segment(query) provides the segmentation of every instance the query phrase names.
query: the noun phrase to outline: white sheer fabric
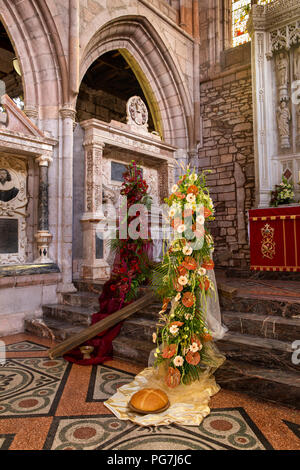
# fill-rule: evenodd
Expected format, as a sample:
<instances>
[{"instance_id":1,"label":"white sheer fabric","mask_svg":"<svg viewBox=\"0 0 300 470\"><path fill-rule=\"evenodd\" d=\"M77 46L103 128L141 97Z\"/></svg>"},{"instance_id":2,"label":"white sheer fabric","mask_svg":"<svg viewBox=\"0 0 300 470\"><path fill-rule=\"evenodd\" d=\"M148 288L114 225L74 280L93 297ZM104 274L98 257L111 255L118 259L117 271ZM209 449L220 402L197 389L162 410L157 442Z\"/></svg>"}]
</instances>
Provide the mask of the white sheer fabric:
<instances>
[{"instance_id":1,"label":"white sheer fabric","mask_svg":"<svg viewBox=\"0 0 300 470\"><path fill-rule=\"evenodd\" d=\"M225 334L228 330L228 328L222 324L221 312L220 307L217 286L214 270L210 270L207 274L210 279L214 284L216 292L216 296L208 297L207 306L207 317L206 319L208 328L211 332L214 340L219 340L223 338Z\"/></svg>"}]
</instances>

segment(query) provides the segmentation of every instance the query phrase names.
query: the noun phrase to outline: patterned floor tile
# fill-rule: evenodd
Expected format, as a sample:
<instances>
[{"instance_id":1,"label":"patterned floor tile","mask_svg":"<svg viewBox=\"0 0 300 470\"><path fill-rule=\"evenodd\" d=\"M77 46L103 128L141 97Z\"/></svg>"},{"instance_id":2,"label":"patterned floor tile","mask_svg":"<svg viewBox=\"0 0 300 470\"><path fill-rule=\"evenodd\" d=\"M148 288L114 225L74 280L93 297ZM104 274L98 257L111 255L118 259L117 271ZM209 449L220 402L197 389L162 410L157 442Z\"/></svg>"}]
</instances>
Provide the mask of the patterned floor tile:
<instances>
[{"instance_id":1,"label":"patterned floor tile","mask_svg":"<svg viewBox=\"0 0 300 470\"><path fill-rule=\"evenodd\" d=\"M118 388L132 381L134 376L134 374L127 373L111 367L97 366L93 366L89 387L87 398L87 402L102 402L106 400L116 392Z\"/></svg>"},{"instance_id":2,"label":"patterned floor tile","mask_svg":"<svg viewBox=\"0 0 300 470\"><path fill-rule=\"evenodd\" d=\"M0 450L8 450L14 438L14 434L10 434L4 435L0 434Z\"/></svg>"},{"instance_id":3,"label":"patterned floor tile","mask_svg":"<svg viewBox=\"0 0 300 470\"><path fill-rule=\"evenodd\" d=\"M288 427L297 437L299 440L300 438L300 425L295 423L284 420L283 421Z\"/></svg>"},{"instance_id":4,"label":"patterned floor tile","mask_svg":"<svg viewBox=\"0 0 300 470\"><path fill-rule=\"evenodd\" d=\"M7 345L6 347L6 351L9 352L19 352L38 351L44 351L49 349L47 347L40 344L29 341L25 340L27 341L23 341L16 343Z\"/></svg>"},{"instance_id":5,"label":"patterned floor tile","mask_svg":"<svg viewBox=\"0 0 300 470\"><path fill-rule=\"evenodd\" d=\"M243 409L226 409L212 411L211 415L205 419L200 427L186 427L177 425L154 427L141 427L134 425L129 421L121 421L114 417L104 415L96 417L85 416L74 418L55 417L45 445L45 449L60 450L74 449L81 450L93 449L104 450L161 450L165 449L182 450L257 450L273 449L271 445L257 428Z\"/></svg>"},{"instance_id":6,"label":"patterned floor tile","mask_svg":"<svg viewBox=\"0 0 300 470\"><path fill-rule=\"evenodd\" d=\"M56 408L63 388L70 370L70 365L61 359L51 360L47 358L25 358L23 359L8 359L3 367L0 368L0 418L15 417L44 416L51 415Z\"/></svg>"}]
</instances>

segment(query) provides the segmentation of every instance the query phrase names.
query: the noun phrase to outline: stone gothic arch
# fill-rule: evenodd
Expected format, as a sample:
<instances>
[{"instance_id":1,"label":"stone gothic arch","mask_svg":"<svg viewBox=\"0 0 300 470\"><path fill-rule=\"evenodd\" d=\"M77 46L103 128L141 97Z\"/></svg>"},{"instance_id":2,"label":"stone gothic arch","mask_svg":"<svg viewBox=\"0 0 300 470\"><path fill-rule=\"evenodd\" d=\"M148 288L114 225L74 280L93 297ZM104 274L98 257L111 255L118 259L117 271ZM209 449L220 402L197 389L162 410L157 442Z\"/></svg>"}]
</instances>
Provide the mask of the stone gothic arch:
<instances>
[{"instance_id":1,"label":"stone gothic arch","mask_svg":"<svg viewBox=\"0 0 300 470\"><path fill-rule=\"evenodd\" d=\"M179 148L189 150L193 141L192 105L180 73L166 45L147 19L141 16L118 18L107 23L90 39L83 53L80 68L80 81L92 63L101 55L111 50L118 49L124 56L134 72L148 101L157 128L166 142Z\"/></svg>"},{"instance_id":2,"label":"stone gothic arch","mask_svg":"<svg viewBox=\"0 0 300 470\"><path fill-rule=\"evenodd\" d=\"M25 104L25 111L28 116L33 119L49 117L50 107L55 108L59 104L67 103L69 95L67 65L59 33L53 19L56 9L55 2L51 1L51 11L48 2L38 0L34 2L27 0L20 2L12 2L4 0L0 12L0 18L11 40L21 67Z\"/></svg>"}]
</instances>

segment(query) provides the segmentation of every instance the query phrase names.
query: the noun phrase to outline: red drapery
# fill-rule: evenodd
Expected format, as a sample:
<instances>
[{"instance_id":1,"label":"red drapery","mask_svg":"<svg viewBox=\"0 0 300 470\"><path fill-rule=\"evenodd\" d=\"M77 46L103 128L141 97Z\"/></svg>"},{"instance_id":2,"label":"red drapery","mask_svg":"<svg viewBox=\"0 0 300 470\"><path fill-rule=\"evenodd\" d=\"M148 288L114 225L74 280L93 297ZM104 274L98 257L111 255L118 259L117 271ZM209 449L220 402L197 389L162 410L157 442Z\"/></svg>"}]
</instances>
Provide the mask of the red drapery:
<instances>
[{"instance_id":1,"label":"red drapery","mask_svg":"<svg viewBox=\"0 0 300 470\"><path fill-rule=\"evenodd\" d=\"M284 207L249 210L251 269L263 271L280 271L295 272L300 271L300 206Z\"/></svg>"}]
</instances>

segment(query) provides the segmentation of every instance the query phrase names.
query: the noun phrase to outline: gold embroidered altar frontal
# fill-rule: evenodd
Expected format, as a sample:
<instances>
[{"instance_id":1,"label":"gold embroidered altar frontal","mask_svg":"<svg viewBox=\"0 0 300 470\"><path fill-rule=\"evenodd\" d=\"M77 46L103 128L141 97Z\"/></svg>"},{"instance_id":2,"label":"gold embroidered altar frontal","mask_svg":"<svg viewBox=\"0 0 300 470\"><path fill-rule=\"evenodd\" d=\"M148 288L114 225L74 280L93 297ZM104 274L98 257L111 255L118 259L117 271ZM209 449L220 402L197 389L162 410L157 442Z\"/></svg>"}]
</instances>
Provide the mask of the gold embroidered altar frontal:
<instances>
[{"instance_id":1,"label":"gold embroidered altar frontal","mask_svg":"<svg viewBox=\"0 0 300 470\"><path fill-rule=\"evenodd\" d=\"M251 269L263 271L278 271L295 272L300 271L300 206L284 207L249 210Z\"/></svg>"}]
</instances>

